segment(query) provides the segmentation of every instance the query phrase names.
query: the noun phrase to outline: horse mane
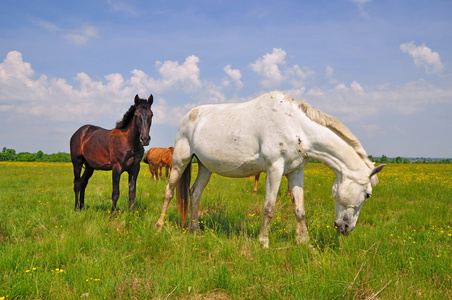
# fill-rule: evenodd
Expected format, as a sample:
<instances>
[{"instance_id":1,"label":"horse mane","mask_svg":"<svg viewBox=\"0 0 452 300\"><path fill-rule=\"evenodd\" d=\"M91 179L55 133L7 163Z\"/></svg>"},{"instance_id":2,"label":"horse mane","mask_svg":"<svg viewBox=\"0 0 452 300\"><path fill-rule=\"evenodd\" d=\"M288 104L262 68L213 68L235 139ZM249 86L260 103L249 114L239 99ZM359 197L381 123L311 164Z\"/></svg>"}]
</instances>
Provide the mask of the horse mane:
<instances>
[{"instance_id":1,"label":"horse mane","mask_svg":"<svg viewBox=\"0 0 452 300\"><path fill-rule=\"evenodd\" d=\"M116 129L125 129L129 123L133 118L136 109L136 105L132 105L129 109L124 115L121 121L118 121L116 124Z\"/></svg>"},{"instance_id":2,"label":"horse mane","mask_svg":"<svg viewBox=\"0 0 452 300\"><path fill-rule=\"evenodd\" d=\"M364 162L369 168L373 169L374 165L368 157L366 152L359 141L353 133L342 123L334 117L327 114L317 109L312 108L308 103L298 101L286 95L286 99L293 102L297 104L299 109L306 114L309 119L331 130L336 134L343 140L353 148L358 155Z\"/></svg>"},{"instance_id":3,"label":"horse mane","mask_svg":"<svg viewBox=\"0 0 452 300\"><path fill-rule=\"evenodd\" d=\"M124 115L121 121L118 121L115 128L118 129L125 129L130 122L133 118L137 105L145 104L148 103L147 100L143 99L140 99L138 103L139 104L136 104L132 105Z\"/></svg>"}]
</instances>

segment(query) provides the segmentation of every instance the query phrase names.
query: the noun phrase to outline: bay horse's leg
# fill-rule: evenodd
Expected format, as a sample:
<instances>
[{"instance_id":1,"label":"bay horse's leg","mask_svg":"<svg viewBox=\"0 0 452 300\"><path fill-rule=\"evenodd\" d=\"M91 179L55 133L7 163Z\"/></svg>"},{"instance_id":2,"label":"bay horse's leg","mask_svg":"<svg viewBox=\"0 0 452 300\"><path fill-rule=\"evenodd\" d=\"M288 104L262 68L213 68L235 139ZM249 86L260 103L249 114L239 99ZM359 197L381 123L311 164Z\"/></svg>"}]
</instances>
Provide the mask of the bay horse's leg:
<instances>
[{"instance_id":1,"label":"bay horse's leg","mask_svg":"<svg viewBox=\"0 0 452 300\"><path fill-rule=\"evenodd\" d=\"M267 171L266 182L265 200L264 207L264 218L262 227L259 236L259 242L262 244L263 248L269 248L269 240L268 236L270 225L270 223L274 213L275 204L277 195L282 177L283 173L283 165L280 166L275 164Z\"/></svg>"},{"instance_id":2,"label":"bay horse's leg","mask_svg":"<svg viewBox=\"0 0 452 300\"><path fill-rule=\"evenodd\" d=\"M255 186L253 192L256 193L258 188L258 183L260 176L260 174L256 174L258 175L255 175Z\"/></svg>"},{"instance_id":3,"label":"bay horse's leg","mask_svg":"<svg viewBox=\"0 0 452 300\"><path fill-rule=\"evenodd\" d=\"M80 191L80 195L79 204L81 210L84 206L85 191L89 180L93 174L94 170L91 166L85 164L85 170L81 178L80 183L81 190Z\"/></svg>"},{"instance_id":4,"label":"bay horse's leg","mask_svg":"<svg viewBox=\"0 0 452 300\"><path fill-rule=\"evenodd\" d=\"M136 186L137 178L139 173L140 167L139 163L138 165L128 172L129 174L129 209L133 209L135 203L136 191Z\"/></svg>"},{"instance_id":5,"label":"bay horse's leg","mask_svg":"<svg viewBox=\"0 0 452 300\"><path fill-rule=\"evenodd\" d=\"M73 180L74 185L75 201L75 206L74 210L80 209L81 208L80 205L79 198L81 187L80 177L82 166L82 165L77 162L73 161L73 165L74 181Z\"/></svg>"},{"instance_id":6,"label":"bay horse's leg","mask_svg":"<svg viewBox=\"0 0 452 300\"><path fill-rule=\"evenodd\" d=\"M151 175L154 179L155 181L154 172L154 171L152 163L149 161L149 170L151 174Z\"/></svg>"},{"instance_id":7,"label":"bay horse's leg","mask_svg":"<svg viewBox=\"0 0 452 300\"><path fill-rule=\"evenodd\" d=\"M113 184L112 195L112 205L111 212L113 213L116 209L117 200L119 199L120 189L119 191L120 178L122 171L120 167L118 167L114 166L112 170L112 180Z\"/></svg>"},{"instance_id":8,"label":"bay horse's leg","mask_svg":"<svg viewBox=\"0 0 452 300\"><path fill-rule=\"evenodd\" d=\"M159 164L159 173L158 180L160 181L162 177L162 168L163 170L162 164Z\"/></svg>"},{"instance_id":9,"label":"bay horse's leg","mask_svg":"<svg viewBox=\"0 0 452 300\"><path fill-rule=\"evenodd\" d=\"M199 229L198 208L198 204L203 191L208 183L212 174L212 172L205 167L202 163L198 161L198 175L193 186L190 190L191 206L191 215L189 225L189 231L192 232Z\"/></svg>"},{"instance_id":10,"label":"bay horse's leg","mask_svg":"<svg viewBox=\"0 0 452 300\"><path fill-rule=\"evenodd\" d=\"M288 180L289 190L292 199L294 212L296 219L296 239L297 243L305 243L309 242L309 237L307 228L305 220L305 211L303 195L304 167L291 173L286 176Z\"/></svg>"}]
</instances>

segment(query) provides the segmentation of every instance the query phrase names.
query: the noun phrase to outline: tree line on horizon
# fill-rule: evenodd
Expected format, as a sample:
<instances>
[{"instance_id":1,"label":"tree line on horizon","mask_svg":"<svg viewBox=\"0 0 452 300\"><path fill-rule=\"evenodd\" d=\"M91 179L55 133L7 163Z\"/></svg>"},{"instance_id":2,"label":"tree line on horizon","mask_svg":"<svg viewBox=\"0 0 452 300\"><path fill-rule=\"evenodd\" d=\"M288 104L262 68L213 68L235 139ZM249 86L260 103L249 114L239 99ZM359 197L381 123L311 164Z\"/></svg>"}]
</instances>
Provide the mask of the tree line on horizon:
<instances>
[{"instance_id":1,"label":"tree line on horizon","mask_svg":"<svg viewBox=\"0 0 452 300\"><path fill-rule=\"evenodd\" d=\"M71 162L70 153L61 152L50 154L45 154L41 150L35 153L25 152L21 152L17 153L14 149L9 149L4 146L0 154L0 161L9 161L32 162ZM451 159L447 158L448 159L417 158L415 159L403 158L399 156L395 158L388 158L385 154L380 157L373 157L372 155L368 155L370 160L376 163L384 163L407 164L415 163L426 164L448 164L452 163ZM318 162L314 160L310 160L310 162Z\"/></svg>"}]
</instances>

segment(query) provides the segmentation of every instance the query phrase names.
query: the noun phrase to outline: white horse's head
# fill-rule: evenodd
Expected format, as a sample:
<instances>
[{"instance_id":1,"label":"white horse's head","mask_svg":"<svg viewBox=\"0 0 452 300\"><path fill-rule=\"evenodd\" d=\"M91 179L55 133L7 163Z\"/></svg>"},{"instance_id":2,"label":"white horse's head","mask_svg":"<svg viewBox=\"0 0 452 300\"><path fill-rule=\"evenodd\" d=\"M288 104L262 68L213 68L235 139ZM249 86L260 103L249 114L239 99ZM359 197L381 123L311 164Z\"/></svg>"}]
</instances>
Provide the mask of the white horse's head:
<instances>
[{"instance_id":1,"label":"white horse's head","mask_svg":"<svg viewBox=\"0 0 452 300\"><path fill-rule=\"evenodd\" d=\"M352 179L345 177L336 179L332 189L333 197L335 201L335 212L336 216L335 223L336 230L344 235L348 235L355 227L358 219L361 208L367 198L371 197L372 193L372 186L375 186L378 182L377 173L383 169L385 165L383 164L371 170L370 174L360 180Z\"/></svg>"}]
</instances>

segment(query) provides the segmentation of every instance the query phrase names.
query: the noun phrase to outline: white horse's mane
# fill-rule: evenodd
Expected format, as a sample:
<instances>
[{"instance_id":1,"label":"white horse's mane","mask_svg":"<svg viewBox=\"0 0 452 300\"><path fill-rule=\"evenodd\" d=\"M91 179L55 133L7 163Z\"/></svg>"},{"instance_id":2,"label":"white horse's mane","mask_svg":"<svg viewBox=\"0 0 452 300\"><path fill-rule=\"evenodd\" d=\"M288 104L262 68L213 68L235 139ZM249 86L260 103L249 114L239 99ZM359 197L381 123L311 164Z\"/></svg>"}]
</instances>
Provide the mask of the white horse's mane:
<instances>
[{"instance_id":1,"label":"white horse's mane","mask_svg":"<svg viewBox=\"0 0 452 300\"><path fill-rule=\"evenodd\" d=\"M331 130L341 138L355 150L358 155L365 163L369 168L373 169L374 165L368 157L366 152L359 141L356 137L347 127L334 117L327 114L317 109L312 108L309 104L294 99L287 95L286 95L285 99L296 104L301 111L304 112L309 119Z\"/></svg>"}]
</instances>

